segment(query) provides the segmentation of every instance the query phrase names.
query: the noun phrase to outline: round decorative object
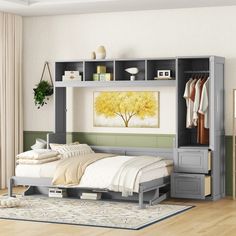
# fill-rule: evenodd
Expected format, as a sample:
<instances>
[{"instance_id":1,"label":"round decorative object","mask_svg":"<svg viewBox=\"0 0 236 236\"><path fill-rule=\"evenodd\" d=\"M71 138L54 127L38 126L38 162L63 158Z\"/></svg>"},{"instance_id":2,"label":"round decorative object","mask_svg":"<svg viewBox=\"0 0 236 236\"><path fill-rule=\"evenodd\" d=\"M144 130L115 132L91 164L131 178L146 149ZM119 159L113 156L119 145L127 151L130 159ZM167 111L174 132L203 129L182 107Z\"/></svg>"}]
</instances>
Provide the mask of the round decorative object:
<instances>
[{"instance_id":1,"label":"round decorative object","mask_svg":"<svg viewBox=\"0 0 236 236\"><path fill-rule=\"evenodd\" d=\"M97 59L105 59L106 57L106 51L104 46L99 46L97 50L97 51L96 55Z\"/></svg>"},{"instance_id":2,"label":"round decorative object","mask_svg":"<svg viewBox=\"0 0 236 236\"><path fill-rule=\"evenodd\" d=\"M6 198L4 198L0 199L0 207L5 207L7 208L20 206L21 203L19 199L18 198L8 197Z\"/></svg>"},{"instance_id":3,"label":"round decorative object","mask_svg":"<svg viewBox=\"0 0 236 236\"><path fill-rule=\"evenodd\" d=\"M93 50L93 52L91 52L91 59L96 59L96 54Z\"/></svg>"},{"instance_id":4,"label":"round decorative object","mask_svg":"<svg viewBox=\"0 0 236 236\"><path fill-rule=\"evenodd\" d=\"M130 67L132 68L128 68L124 70L129 73L131 76L130 75L130 80L133 81L135 80L135 76L139 71L140 70L136 67Z\"/></svg>"}]
</instances>

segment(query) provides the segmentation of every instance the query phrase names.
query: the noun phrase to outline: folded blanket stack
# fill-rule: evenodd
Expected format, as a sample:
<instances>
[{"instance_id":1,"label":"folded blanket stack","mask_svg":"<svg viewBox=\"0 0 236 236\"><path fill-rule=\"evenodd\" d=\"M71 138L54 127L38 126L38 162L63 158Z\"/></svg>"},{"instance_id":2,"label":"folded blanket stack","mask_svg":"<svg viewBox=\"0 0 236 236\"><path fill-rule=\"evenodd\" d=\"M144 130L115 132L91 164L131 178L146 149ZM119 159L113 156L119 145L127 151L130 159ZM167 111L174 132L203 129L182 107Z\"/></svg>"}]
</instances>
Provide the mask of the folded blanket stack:
<instances>
[{"instance_id":1,"label":"folded blanket stack","mask_svg":"<svg viewBox=\"0 0 236 236\"><path fill-rule=\"evenodd\" d=\"M21 153L16 156L17 160L17 164L41 164L50 162L55 161L60 159L60 156L58 152L56 151L51 150L47 149L35 149L37 150L32 150Z\"/></svg>"}]
</instances>

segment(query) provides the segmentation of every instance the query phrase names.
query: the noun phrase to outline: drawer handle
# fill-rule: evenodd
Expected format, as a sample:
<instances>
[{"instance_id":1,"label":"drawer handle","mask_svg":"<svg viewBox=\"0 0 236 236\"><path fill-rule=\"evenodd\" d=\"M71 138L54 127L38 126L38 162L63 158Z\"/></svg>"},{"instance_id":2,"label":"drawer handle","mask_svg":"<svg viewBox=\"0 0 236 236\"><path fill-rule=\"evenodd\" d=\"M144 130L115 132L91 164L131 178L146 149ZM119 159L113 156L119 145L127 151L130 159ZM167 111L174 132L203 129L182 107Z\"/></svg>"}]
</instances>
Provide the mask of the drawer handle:
<instances>
[{"instance_id":1,"label":"drawer handle","mask_svg":"<svg viewBox=\"0 0 236 236\"><path fill-rule=\"evenodd\" d=\"M194 150L192 151L181 151L178 153L182 153L180 152L185 153L201 153L203 151Z\"/></svg>"},{"instance_id":2,"label":"drawer handle","mask_svg":"<svg viewBox=\"0 0 236 236\"><path fill-rule=\"evenodd\" d=\"M184 175L179 175L176 177L183 177L192 178L196 178L196 176Z\"/></svg>"}]
</instances>

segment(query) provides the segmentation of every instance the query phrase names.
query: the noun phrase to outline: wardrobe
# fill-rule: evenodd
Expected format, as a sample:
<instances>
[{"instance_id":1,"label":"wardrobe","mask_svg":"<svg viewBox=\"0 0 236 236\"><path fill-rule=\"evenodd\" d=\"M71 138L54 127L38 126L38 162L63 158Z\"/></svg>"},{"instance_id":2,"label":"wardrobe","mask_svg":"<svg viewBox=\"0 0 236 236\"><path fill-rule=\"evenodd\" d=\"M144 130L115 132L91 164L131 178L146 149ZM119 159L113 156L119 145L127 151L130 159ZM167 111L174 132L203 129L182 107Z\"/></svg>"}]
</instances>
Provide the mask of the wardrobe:
<instances>
[{"instance_id":1,"label":"wardrobe","mask_svg":"<svg viewBox=\"0 0 236 236\"><path fill-rule=\"evenodd\" d=\"M171 177L171 196L179 198L204 199L210 199L215 200L225 196L225 165L224 120L224 58L213 56L207 57L177 57L177 97L176 101L177 111L177 116L176 145L174 153L174 172ZM190 127L186 127L187 111L186 99L184 97L186 85L190 79L194 79L195 76L196 80L204 78L209 80L208 97L208 116L209 129L206 130L209 132L209 138L203 142L199 141L199 127L194 126Z\"/></svg>"}]
</instances>

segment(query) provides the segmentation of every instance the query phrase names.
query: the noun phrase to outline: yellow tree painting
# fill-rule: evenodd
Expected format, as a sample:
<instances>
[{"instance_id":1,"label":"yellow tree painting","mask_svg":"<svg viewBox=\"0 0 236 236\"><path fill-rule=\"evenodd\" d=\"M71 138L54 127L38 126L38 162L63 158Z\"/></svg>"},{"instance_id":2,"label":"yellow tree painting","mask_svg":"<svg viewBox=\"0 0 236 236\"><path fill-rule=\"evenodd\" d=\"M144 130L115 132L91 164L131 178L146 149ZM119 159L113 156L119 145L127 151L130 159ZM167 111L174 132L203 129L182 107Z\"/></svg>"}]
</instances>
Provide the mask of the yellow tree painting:
<instances>
[{"instance_id":1,"label":"yellow tree painting","mask_svg":"<svg viewBox=\"0 0 236 236\"><path fill-rule=\"evenodd\" d=\"M115 91L109 92L94 92L94 126L111 127L159 127L159 92L141 91Z\"/></svg>"}]
</instances>

